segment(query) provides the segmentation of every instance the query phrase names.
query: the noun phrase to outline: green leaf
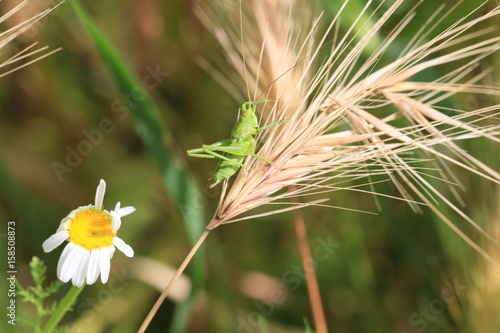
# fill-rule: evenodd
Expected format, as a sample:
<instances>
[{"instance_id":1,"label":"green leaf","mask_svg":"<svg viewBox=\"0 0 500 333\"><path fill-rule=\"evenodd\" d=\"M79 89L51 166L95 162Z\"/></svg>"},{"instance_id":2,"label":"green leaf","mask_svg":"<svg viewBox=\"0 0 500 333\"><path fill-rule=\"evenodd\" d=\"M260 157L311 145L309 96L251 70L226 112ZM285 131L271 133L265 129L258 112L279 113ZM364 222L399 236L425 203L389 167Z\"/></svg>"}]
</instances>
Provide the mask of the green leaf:
<instances>
[{"instance_id":1,"label":"green leaf","mask_svg":"<svg viewBox=\"0 0 500 333\"><path fill-rule=\"evenodd\" d=\"M37 326L37 324L35 320L29 316L24 314L24 313L21 312L17 314L16 319L20 322L28 326L35 327Z\"/></svg>"},{"instance_id":2,"label":"green leaf","mask_svg":"<svg viewBox=\"0 0 500 333\"><path fill-rule=\"evenodd\" d=\"M31 273L35 286L24 287L16 281L17 287L18 295L22 297L21 302L30 303L34 305L36 309L36 320L26 315L19 313L22 322L34 328L34 332L40 332L43 319L47 316L55 312L56 308L57 302L54 302L45 307L44 302L48 296L58 291L63 284L62 282L58 281L52 282L46 289L43 285L46 279L46 275L47 267L43 261L34 256L30 262ZM65 312L60 311L60 317L61 319ZM58 320L55 324L57 325Z\"/></svg>"},{"instance_id":3,"label":"green leaf","mask_svg":"<svg viewBox=\"0 0 500 333\"><path fill-rule=\"evenodd\" d=\"M45 288L45 292L47 293L47 297L57 292L64 284L63 282L59 280L56 280L51 283Z\"/></svg>"}]
</instances>

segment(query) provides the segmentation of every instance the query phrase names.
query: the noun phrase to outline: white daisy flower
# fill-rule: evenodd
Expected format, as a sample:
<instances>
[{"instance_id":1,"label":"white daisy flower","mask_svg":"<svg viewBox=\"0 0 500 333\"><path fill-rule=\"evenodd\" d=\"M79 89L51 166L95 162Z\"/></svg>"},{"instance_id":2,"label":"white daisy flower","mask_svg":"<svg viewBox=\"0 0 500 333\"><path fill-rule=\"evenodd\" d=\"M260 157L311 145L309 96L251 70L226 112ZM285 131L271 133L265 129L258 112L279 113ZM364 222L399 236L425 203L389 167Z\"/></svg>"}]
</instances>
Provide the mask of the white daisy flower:
<instances>
[{"instance_id":1,"label":"white daisy flower","mask_svg":"<svg viewBox=\"0 0 500 333\"><path fill-rule=\"evenodd\" d=\"M65 283L71 280L73 285L80 287L86 281L88 285L95 283L100 273L102 283L107 283L110 271L110 262L116 247L128 257L132 257L134 253L133 249L122 240L116 236L117 232L121 225L121 218L134 212L135 208L131 206L120 208L120 201L116 205L115 210L110 212L102 208L106 185L105 181L101 180L96 190L95 205L82 206L72 211L61 222L55 234L49 237L42 245L45 252L50 252L67 240L69 241L62 253L58 263L57 272L58 278Z\"/></svg>"}]
</instances>

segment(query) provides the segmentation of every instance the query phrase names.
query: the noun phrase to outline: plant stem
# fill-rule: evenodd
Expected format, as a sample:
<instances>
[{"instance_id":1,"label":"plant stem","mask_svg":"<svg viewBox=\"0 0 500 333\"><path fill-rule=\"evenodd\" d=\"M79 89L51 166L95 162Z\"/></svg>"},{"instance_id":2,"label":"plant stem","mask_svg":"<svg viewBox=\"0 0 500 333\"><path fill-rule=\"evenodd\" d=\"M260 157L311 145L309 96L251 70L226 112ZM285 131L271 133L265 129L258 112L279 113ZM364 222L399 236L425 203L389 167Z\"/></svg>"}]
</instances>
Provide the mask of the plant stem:
<instances>
[{"instance_id":1,"label":"plant stem","mask_svg":"<svg viewBox=\"0 0 500 333\"><path fill-rule=\"evenodd\" d=\"M328 330L325 317L316 275L314 267L307 266L306 262L310 261L313 257L311 253L307 238L307 234L305 225L301 210L297 209L294 212L294 219L295 229L298 240L300 252L302 260L302 265L304 270L309 297L313 316L314 324L317 333L328 333ZM297 201L298 203L298 199L294 198Z\"/></svg>"},{"instance_id":2,"label":"plant stem","mask_svg":"<svg viewBox=\"0 0 500 333\"><path fill-rule=\"evenodd\" d=\"M151 309L138 331L138 333L144 333L150 323L152 319L167 296L169 292L185 269L207 236L210 231L209 229L206 229L199 239L188 254L178 269L165 288L156 302Z\"/></svg>"},{"instance_id":3,"label":"plant stem","mask_svg":"<svg viewBox=\"0 0 500 333\"><path fill-rule=\"evenodd\" d=\"M53 331L57 326L60 321L64 316L71 308L75 302L77 297L85 286L85 284L80 287L72 286L64 297L60 302L57 308L45 326L41 331L43 333L49 333Z\"/></svg>"}]
</instances>

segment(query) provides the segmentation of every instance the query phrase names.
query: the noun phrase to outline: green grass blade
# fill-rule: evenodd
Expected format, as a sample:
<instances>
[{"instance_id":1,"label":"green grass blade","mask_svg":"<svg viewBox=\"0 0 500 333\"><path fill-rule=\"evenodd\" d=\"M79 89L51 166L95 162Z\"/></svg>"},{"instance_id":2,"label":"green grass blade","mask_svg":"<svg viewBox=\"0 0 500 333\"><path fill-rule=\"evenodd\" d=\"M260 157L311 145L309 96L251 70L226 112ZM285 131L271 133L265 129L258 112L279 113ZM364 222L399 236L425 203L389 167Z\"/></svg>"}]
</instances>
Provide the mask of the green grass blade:
<instances>
[{"instance_id":1,"label":"green grass blade","mask_svg":"<svg viewBox=\"0 0 500 333\"><path fill-rule=\"evenodd\" d=\"M178 164L164 141L165 127L161 125L163 122L157 109L149 97L146 91L117 51L85 12L77 1L73 0L72 3L78 17L89 33L108 70L121 93L127 95L133 91L145 97L134 101L134 105L128 105L137 131L155 160L161 172L166 190L179 209L190 240L194 244L204 229L205 225L203 210L200 206L202 195L196 182L189 172ZM193 292L204 283L205 271L204 267L203 254L199 253L194 259L191 268L193 283ZM191 310L185 306L185 311ZM190 317L186 315L186 319Z\"/></svg>"},{"instance_id":2,"label":"green grass blade","mask_svg":"<svg viewBox=\"0 0 500 333\"><path fill-rule=\"evenodd\" d=\"M304 317L303 320L304 320L305 332L306 333L314 333L314 331L311 326L308 319L306 318L308 317Z\"/></svg>"}]
</instances>

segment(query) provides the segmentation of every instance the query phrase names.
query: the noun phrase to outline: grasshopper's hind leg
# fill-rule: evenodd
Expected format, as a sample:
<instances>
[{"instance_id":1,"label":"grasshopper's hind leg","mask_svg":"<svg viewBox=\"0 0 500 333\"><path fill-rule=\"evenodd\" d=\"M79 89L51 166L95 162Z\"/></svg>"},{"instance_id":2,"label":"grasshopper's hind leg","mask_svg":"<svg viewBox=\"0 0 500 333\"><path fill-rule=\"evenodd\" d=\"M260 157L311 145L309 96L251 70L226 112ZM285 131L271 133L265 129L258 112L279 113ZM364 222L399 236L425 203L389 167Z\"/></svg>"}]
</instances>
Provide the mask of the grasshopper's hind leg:
<instances>
[{"instance_id":1,"label":"grasshopper's hind leg","mask_svg":"<svg viewBox=\"0 0 500 333\"><path fill-rule=\"evenodd\" d=\"M188 156L194 157L216 159L221 159L244 168L244 165L235 161L231 160L225 156L216 152L217 151L232 153L239 155L247 155L249 152L242 152L239 147L230 147L230 139L226 139L214 143L209 145L203 145L201 148L191 149L187 151Z\"/></svg>"},{"instance_id":2,"label":"grasshopper's hind leg","mask_svg":"<svg viewBox=\"0 0 500 333\"><path fill-rule=\"evenodd\" d=\"M212 158L212 159L216 158L216 157L212 155L208 155L204 152L203 148L195 148L197 149L193 149L187 150L187 155L193 157L208 158Z\"/></svg>"},{"instance_id":3,"label":"grasshopper's hind leg","mask_svg":"<svg viewBox=\"0 0 500 333\"><path fill-rule=\"evenodd\" d=\"M209 149L207 146L203 146L202 148L205 153L210 155L211 157L209 158L218 158L226 161L244 168L246 167L241 163L234 161L230 159L225 156L214 151ZM217 147L220 148L222 147Z\"/></svg>"}]
</instances>

